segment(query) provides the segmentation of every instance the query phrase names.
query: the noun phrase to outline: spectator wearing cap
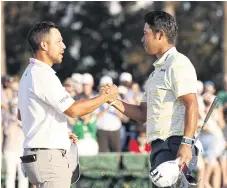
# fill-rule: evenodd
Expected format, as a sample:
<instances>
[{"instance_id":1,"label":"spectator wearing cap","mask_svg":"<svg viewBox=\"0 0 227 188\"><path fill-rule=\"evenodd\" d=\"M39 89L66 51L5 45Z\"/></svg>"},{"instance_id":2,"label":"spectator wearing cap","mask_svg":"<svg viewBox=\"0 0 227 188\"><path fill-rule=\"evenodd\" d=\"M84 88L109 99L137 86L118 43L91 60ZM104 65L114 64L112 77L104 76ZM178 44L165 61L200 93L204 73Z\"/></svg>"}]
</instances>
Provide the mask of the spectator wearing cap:
<instances>
[{"instance_id":1,"label":"spectator wearing cap","mask_svg":"<svg viewBox=\"0 0 227 188\"><path fill-rule=\"evenodd\" d=\"M81 75L81 78L79 74L74 74L74 80L75 80L82 83L83 91L83 92L79 94L74 97L75 100L80 100L89 99L94 97L97 96L97 93L94 89L93 91L94 84L94 80L92 75L88 73L85 73ZM69 119L68 124L69 122L72 128L72 125L75 125L76 121L81 118L82 117L77 117L78 119L73 119L69 118L68 121ZM97 108L95 111L91 113L91 117L92 119L96 119L97 117Z\"/></svg>"},{"instance_id":2,"label":"spectator wearing cap","mask_svg":"<svg viewBox=\"0 0 227 188\"><path fill-rule=\"evenodd\" d=\"M67 79L63 82L65 83L63 84L66 90L71 96L71 97L75 97L76 95L73 85L73 80L70 78L65 78Z\"/></svg>"},{"instance_id":3,"label":"spectator wearing cap","mask_svg":"<svg viewBox=\"0 0 227 188\"><path fill-rule=\"evenodd\" d=\"M75 97L74 99L77 100L81 98L83 98L83 96L87 96L88 98L92 98L96 96L97 94L97 92L93 89L94 85L94 79L92 75L88 73L84 73L82 76L83 92Z\"/></svg>"},{"instance_id":4,"label":"spectator wearing cap","mask_svg":"<svg viewBox=\"0 0 227 188\"><path fill-rule=\"evenodd\" d=\"M75 93L77 94L75 95L81 94L83 91L82 78L83 80L82 75L83 74L77 73L73 73L71 77L73 81L73 85Z\"/></svg>"},{"instance_id":5,"label":"spectator wearing cap","mask_svg":"<svg viewBox=\"0 0 227 188\"><path fill-rule=\"evenodd\" d=\"M119 88L119 92L121 95L123 100L131 104L136 104L136 102L134 98L134 94L132 90L133 79L131 74L127 72L122 72L120 75L119 80L120 84ZM121 129L122 150L124 151L128 151L128 146L130 138L131 139L136 139L137 131L136 132L137 123L128 118L129 119L124 119L127 121L123 121L123 125Z\"/></svg>"},{"instance_id":6,"label":"spectator wearing cap","mask_svg":"<svg viewBox=\"0 0 227 188\"><path fill-rule=\"evenodd\" d=\"M121 152L121 144L120 133L120 129L122 125L121 119L123 118L123 114L116 110L112 107L110 107L110 109L108 104L103 104L97 111L97 129L98 127L97 135L97 139L99 146L99 152ZM113 81L111 77L107 76L103 76L100 80L99 85L99 87L104 84L113 84Z\"/></svg>"},{"instance_id":7,"label":"spectator wearing cap","mask_svg":"<svg viewBox=\"0 0 227 188\"><path fill-rule=\"evenodd\" d=\"M209 92L207 93L215 94L216 92L215 86L214 82L213 82L209 80L210 81L205 81L204 84L204 93Z\"/></svg>"},{"instance_id":8,"label":"spectator wearing cap","mask_svg":"<svg viewBox=\"0 0 227 188\"><path fill-rule=\"evenodd\" d=\"M132 75L130 73L126 72L122 72L120 75L119 80L121 85L125 85L124 86L129 88L131 86L132 80Z\"/></svg>"}]
</instances>

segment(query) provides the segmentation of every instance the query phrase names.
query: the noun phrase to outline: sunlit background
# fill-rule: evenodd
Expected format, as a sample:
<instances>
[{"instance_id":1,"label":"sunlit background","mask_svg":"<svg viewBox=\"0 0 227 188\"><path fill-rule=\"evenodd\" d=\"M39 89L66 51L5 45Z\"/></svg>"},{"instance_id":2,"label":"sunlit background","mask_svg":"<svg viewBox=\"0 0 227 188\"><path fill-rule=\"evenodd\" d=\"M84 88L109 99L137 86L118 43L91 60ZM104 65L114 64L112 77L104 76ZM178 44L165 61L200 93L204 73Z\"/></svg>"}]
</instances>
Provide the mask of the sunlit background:
<instances>
[{"instance_id":1,"label":"sunlit background","mask_svg":"<svg viewBox=\"0 0 227 188\"><path fill-rule=\"evenodd\" d=\"M109 76L119 87L122 96L127 96L128 90L133 90L136 97L128 101L135 104L139 104L143 90L144 83L154 68L151 64L155 61L155 57L148 56L144 51L141 39L143 35L144 15L151 10L164 10L175 16L179 27L176 45L178 51L186 55L192 62L196 70L198 78L203 83L202 90L208 85L213 87L210 92L216 96L220 90L225 92L225 83L224 76L227 72L227 1L218 2L180 1L102 1L98 2L78 1L5 1L1 1L1 57L2 97L1 101L2 117L2 145L3 163L1 180L4 188L6 181L6 164L4 156L4 148L7 137L6 131L9 124L4 122L13 116L11 102L18 88L18 82L21 75L27 66L32 55L26 40L27 33L36 22L47 20L56 23L60 28L66 47L62 64L53 67L65 87L75 96L79 86L75 84L75 73L82 75L89 72L94 82L92 89L97 91L101 80L104 76ZM134 155L129 146L131 140L137 140L139 136L145 139L144 130L144 125L139 124L118 115L121 121L121 126L119 133L121 137L120 141L122 154L113 151L108 153L99 153L92 157L81 156L82 175L77 187L122 187L128 188L135 187L141 188L152 187L148 178L149 164L149 151ZM227 174L222 163L218 164L220 185L227 186ZM220 113L226 118L227 111L224 102ZM123 82L130 82L130 87L125 90ZM70 131L77 121L69 121ZM207 168L204 166L200 166L197 173ZM127 72L131 76L122 76L122 72ZM223 160L227 163L226 154ZM224 132L227 136L227 131L223 128ZM206 93L205 89L200 93ZM16 177L16 184L19 184Z\"/></svg>"}]
</instances>

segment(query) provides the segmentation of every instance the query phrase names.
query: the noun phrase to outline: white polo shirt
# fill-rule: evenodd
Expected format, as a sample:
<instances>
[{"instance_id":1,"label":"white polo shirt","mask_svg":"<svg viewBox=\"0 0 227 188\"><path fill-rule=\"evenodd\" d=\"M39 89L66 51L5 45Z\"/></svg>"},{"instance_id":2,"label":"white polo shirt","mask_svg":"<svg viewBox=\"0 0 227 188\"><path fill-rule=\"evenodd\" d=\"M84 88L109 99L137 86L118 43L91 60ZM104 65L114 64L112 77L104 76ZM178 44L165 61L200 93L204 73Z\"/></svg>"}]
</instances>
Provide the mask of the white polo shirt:
<instances>
[{"instance_id":1,"label":"white polo shirt","mask_svg":"<svg viewBox=\"0 0 227 188\"><path fill-rule=\"evenodd\" d=\"M148 143L149 143L159 138L160 139L164 140L170 136L177 135L184 135L184 123L185 107L182 101L179 100L178 97L188 94L197 92L196 84L197 80L196 72L193 65L187 57L177 51L175 47L172 47L158 60L154 63L155 69L151 74L148 79L142 101L147 103L147 133Z\"/></svg>"},{"instance_id":2,"label":"white polo shirt","mask_svg":"<svg viewBox=\"0 0 227 188\"><path fill-rule=\"evenodd\" d=\"M23 74L19 84L18 98L18 107L20 111L23 130L25 135L24 148L41 148L64 149L69 150L70 146L70 142L68 134L67 123L66 116L62 113L69 108L74 102L69 93L65 89L56 75L54 70L48 65L36 59L30 58L30 65L28 66Z\"/></svg>"}]
</instances>

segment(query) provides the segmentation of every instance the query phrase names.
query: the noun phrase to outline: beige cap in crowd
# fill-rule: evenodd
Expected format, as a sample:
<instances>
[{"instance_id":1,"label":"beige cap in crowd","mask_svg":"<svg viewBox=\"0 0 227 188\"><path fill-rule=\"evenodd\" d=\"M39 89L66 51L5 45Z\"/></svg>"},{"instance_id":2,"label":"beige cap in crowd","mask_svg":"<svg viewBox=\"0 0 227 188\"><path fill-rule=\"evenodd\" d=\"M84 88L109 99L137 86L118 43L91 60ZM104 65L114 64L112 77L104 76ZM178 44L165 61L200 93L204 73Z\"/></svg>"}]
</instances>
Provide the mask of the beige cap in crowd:
<instances>
[{"instance_id":1,"label":"beige cap in crowd","mask_svg":"<svg viewBox=\"0 0 227 188\"><path fill-rule=\"evenodd\" d=\"M132 81L132 75L131 74L127 72L123 72L122 74L121 72L120 79L119 77L120 82L127 82L131 83Z\"/></svg>"},{"instance_id":2,"label":"beige cap in crowd","mask_svg":"<svg viewBox=\"0 0 227 188\"><path fill-rule=\"evenodd\" d=\"M105 76L101 77L99 84L99 86L103 85L104 84L113 84L113 81L111 77L109 76Z\"/></svg>"},{"instance_id":3,"label":"beige cap in crowd","mask_svg":"<svg viewBox=\"0 0 227 188\"><path fill-rule=\"evenodd\" d=\"M71 77L73 81L78 83L82 83L82 75L79 73L73 73Z\"/></svg>"},{"instance_id":4,"label":"beige cap in crowd","mask_svg":"<svg viewBox=\"0 0 227 188\"><path fill-rule=\"evenodd\" d=\"M94 82L93 76L92 75L88 73L84 73L82 76L82 83L85 84L93 84Z\"/></svg>"}]
</instances>

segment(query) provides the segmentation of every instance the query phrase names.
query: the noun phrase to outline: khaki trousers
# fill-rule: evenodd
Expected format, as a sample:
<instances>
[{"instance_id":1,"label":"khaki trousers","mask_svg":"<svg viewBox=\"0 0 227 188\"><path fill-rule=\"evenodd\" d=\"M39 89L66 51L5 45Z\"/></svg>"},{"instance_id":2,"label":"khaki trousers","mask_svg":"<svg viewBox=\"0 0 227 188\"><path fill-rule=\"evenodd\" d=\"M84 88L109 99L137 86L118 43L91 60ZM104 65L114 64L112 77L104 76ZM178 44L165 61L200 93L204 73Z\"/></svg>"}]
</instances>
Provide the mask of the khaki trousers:
<instances>
[{"instance_id":1,"label":"khaki trousers","mask_svg":"<svg viewBox=\"0 0 227 188\"><path fill-rule=\"evenodd\" d=\"M67 161L67 159L63 151L59 150L39 150L33 151L25 149L24 154L24 156L35 154L36 154L36 158L37 160L33 162L23 163L22 162L22 167L26 175L31 183L37 186L37 188L70 188L71 182L72 172L69 167L69 165Z\"/></svg>"}]
</instances>

